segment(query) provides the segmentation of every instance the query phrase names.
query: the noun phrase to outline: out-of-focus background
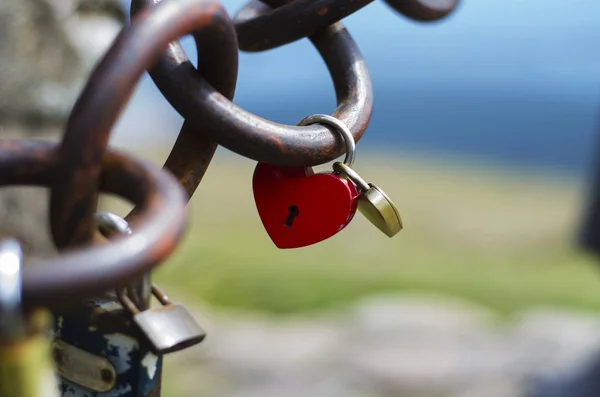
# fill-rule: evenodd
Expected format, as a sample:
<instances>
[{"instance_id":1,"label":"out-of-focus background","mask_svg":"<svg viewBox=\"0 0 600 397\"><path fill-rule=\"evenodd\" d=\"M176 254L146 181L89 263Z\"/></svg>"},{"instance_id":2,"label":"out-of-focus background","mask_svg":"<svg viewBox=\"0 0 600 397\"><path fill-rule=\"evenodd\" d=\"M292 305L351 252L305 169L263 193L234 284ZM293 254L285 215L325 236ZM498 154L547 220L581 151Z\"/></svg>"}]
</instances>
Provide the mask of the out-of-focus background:
<instances>
[{"instance_id":1,"label":"out-of-focus background","mask_svg":"<svg viewBox=\"0 0 600 397\"><path fill-rule=\"evenodd\" d=\"M344 21L365 56L373 82L375 105L370 128L358 145L356 168L367 180L377 183L393 198L403 217L405 230L390 240L358 215L345 231L318 245L296 250L277 250L264 231L254 207L251 184L254 162L220 148L189 207L192 223L180 249L155 275L155 280L196 314L210 334L203 344L166 358L165 389L168 396L448 396L523 397L537 381L570 375L595 355L600 347L600 267L574 244L584 207L598 131L600 72L600 4L593 0L572 2L532 0L518 2L465 0L453 15L440 23L424 24L408 21L378 0ZM57 137L85 76L125 21L119 10L127 1L3 1L0 6L0 127L6 136L38 135ZM292 125L311 113L330 113L335 107L335 97L328 72L310 42L304 40L265 53L241 53L236 103L260 116ZM114 130L112 144L160 163L164 161L183 121L162 97L146 75ZM21 218L4 224L12 227L45 226L43 216L22 209ZM232 16L245 2L237 0L221 0ZM196 56L192 40L184 37L182 43L194 63Z\"/></svg>"}]
</instances>

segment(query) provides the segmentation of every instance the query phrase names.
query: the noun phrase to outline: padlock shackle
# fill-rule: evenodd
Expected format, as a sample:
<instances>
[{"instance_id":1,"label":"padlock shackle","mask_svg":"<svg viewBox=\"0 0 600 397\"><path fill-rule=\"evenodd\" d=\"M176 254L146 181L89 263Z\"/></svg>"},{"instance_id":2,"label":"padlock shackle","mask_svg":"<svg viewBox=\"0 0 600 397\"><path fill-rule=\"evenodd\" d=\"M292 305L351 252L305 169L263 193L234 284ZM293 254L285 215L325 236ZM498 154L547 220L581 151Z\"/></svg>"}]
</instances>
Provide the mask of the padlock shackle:
<instances>
[{"instance_id":1,"label":"padlock shackle","mask_svg":"<svg viewBox=\"0 0 600 397\"><path fill-rule=\"evenodd\" d=\"M306 126L314 124L320 124L332 127L342 136L345 146L345 155L344 162L348 167L352 167L354 163L356 150L356 144L355 139L347 125L341 120L332 116L324 114L315 114L306 117L296 124L299 126Z\"/></svg>"},{"instance_id":2,"label":"padlock shackle","mask_svg":"<svg viewBox=\"0 0 600 397\"><path fill-rule=\"evenodd\" d=\"M128 289L122 288L116 290L117 297L123 306L130 312L134 315L148 309L149 307L142 308L138 307L128 295L129 293ZM152 293L162 305L168 305L172 303L170 299L164 291L159 287L156 284L152 283L151 289Z\"/></svg>"},{"instance_id":3,"label":"padlock shackle","mask_svg":"<svg viewBox=\"0 0 600 397\"><path fill-rule=\"evenodd\" d=\"M360 192L365 192L371 188L370 184L365 181L356 171L346 164L339 162L335 162L333 166L334 171L341 175L346 177L355 184Z\"/></svg>"},{"instance_id":4,"label":"padlock shackle","mask_svg":"<svg viewBox=\"0 0 600 397\"><path fill-rule=\"evenodd\" d=\"M57 256L43 259L25 258L26 263L23 269L23 305L25 309L34 307L59 308L71 308L77 305L81 299L90 299L118 286L124 286L161 264L175 249L187 227L186 198L182 188L174 178L151 162L135 159L111 149L103 158L100 188L136 204L139 209L131 223L137 235L119 237L109 244L99 244L66 251ZM60 153L57 144L49 141L0 139L0 186L52 186L61 176L57 166ZM70 218L77 219L76 211Z\"/></svg>"}]
</instances>

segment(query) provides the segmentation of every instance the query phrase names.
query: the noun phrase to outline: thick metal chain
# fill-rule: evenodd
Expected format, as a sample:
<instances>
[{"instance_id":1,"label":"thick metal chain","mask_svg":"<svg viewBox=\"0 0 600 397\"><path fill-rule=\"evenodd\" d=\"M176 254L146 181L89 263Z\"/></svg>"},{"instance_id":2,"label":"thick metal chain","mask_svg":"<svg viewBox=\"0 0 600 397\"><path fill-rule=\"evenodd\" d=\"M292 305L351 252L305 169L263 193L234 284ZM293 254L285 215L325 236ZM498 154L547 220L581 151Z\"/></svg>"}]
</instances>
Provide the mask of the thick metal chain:
<instances>
[{"instance_id":1,"label":"thick metal chain","mask_svg":"<svg viewBox=\"0 0 600 397\"><path fill-rule=\"evenodd\" d=\"M186 206L206 171L218 144L255 161L279 165L311 166L328 162L344 154L346 144L360 140L370 121L373 104L373 92L370 77L362 54L340 20L370 3L373 0L251 0L232 20L217 0L131 0L131 24L125 27L91 74L73 108L61 143L26 140L0 140L0 185L36 185L50 188L50 230L60 255L50 259L29 259L20 283L20 303L23 315L40 306L57 315L59 335L53 346L81 355L85 369L74 366L53 350L55 364L63 376L61 387L96 385L98 392L118 385L129 389L123 396L160 396L162 354L200 341L205 336L181 307L162 300L168 309L153 313L147 306L141 314L132 309L116 314L101 308L93 298L103 296L108 291L124 291L148 274L174 251L187 226ZM344 126L346 141L329 126L307 122L293 126L272 122L252 114L232 103L238 74L238 51L263 51L294 42L308 36L328 67L336 93L337 107L331 115ZM147 71L165 98L186 121L163 168L109 149L110 132L142 75ZM111 193L136 205L126 219L133 231L107 240L98 233L96 219L99 193ZM417 21L434 21L447 15L457 6L458 0L385 0L392 8ZM106 361L109 349L107 335L119 332L139 344L124 343L116 362L127 362L134 370L103 372L93 364ZM194 68L177 39L191 33L198 49L198 67ZM27 363L15 368L14 357L0 354L0 375L6 378L25 371ZM43 384L40 372L16 386ZM142 355L155 359L154 372L143 368ZM47 359L42 344L36 351L40 361ZM173 334L163 336L165 325L172 325ZM162 321L142 315L163 313ZM100 301L110 306L116 301L110 297Z\"/></svg>"},{"instance_id":2,"label":"thick metal chain","mask_svg":"<svg viewBox=\"0 0 600 397\"><path fill-rule=\"evenodd\" d=\"M233 104L238 68L238 51L264 51L308 37L322 57L331 74L338 105L332 115L347 125L355 140L359 141L369 124L373 102L372 84L363 57L351 36L339 20L369 4L373 0L251 0L232 20L217 0L131 0L131 25L126 26L94 70L72 110L62 141L58 146L49 143L26 141L0 141L0 185L29 184L48 186L51 191L50 222L53 239L59 250L69 250L58 258L27 266L23 278L23 301L25 305L41 305L53 308L126 284L148 272L171 253L185 228L185 204L200 183L218 144L253 160L282 165L312 166L330 161L344 154L344 142L336 132L323 125L293 126L276 123L256 116ZM147 71L167 101L186 119L164 167L167 173L149 164L108 150L111 130L142 74ZM106 245L98 245L94 216L100 191L112 192L137 204L127 219L136 230L135 237L124 236ZM444 17L456 8L459 0L386 0L391 7L414 20L431 21ZM187 34L192 34L198 49L198 69L193 66L177 40Z\"/></svg>"},{"instance_id":3,"label":"thick metal chain","mask_svg":"<svg viewBox=\"0 0 600 397\"><path fill-rule=\"evenodd\" d=\"M238 34L240 49L244 51L262 51L274 48L312 35L321 29L333 24L372 2L373 0L267 0L251 0L249 4L238 13L234 20ZM386 0L387 4L406 16L417 21L433 21L443 18L455 9L458 4L458 0Z\"/></svg>"}]
</instances>

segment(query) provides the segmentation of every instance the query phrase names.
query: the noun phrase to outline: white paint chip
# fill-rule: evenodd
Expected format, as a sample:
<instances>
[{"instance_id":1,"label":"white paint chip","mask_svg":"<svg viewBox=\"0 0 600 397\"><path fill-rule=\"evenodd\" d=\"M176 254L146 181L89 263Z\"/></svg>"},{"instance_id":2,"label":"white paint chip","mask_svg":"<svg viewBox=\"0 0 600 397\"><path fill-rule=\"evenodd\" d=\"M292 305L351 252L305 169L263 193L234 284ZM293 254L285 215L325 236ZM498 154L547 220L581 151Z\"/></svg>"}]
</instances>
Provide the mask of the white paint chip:
<instances>
[{"instance_id":1,"label":"white paint chip","mask_svg":"<svg viewBox=\"0 0 600 397\"><path fill-rule=\"evenodd\" d=\"M153 379L156 373L157 369L157 367L158 357L150 352L148 352L143 359L141 365L148 371L148 375L149 379Z\"/></svg>"}]
</instances>

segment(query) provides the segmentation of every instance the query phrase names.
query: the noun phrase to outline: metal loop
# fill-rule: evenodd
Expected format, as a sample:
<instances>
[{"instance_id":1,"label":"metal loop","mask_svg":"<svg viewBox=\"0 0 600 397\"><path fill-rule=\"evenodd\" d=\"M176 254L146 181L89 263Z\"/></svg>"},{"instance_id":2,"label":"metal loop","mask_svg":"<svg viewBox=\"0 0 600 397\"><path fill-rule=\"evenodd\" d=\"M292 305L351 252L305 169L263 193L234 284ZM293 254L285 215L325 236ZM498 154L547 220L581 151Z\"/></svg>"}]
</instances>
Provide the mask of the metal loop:
<instances>
[{"instance_id":1,"label":"metal loop","mask_svg":"<svg viewBox=\"0 0 600 397\"><path fill-rule=\"evenodd\" d=\"M185 88L165 96L172 106L186 119L194 122L214 126L204 132L221 145L234 152L259 162L282 165L307 166L322 164L333 160L344 153L343 140L324 126L290 126L268 121L242 109L217 92L200 75L189 72ZM373 97L371 81L363 58L355 43L341 23L337 23L309 38L319 51L328 67L334 83L338 106L332 115L346 124L352 133L356 142L360 139L368 125L372 111ZM155 81L164 94L166 83L155 76Z\"/></svg>"},{"instance_id":2,"label":"metal loop","mask_svg":"<svg viewBox=\"0 0 600 397\"><path fill-rule=\"evenodd\" d=\"M167 294L159 287L155 284L152 284L152 292L154 296L158 299L161 304L166 305L171 304L171 301Z\"/></svg>"},{"instance_id":3,"label":"metal loop","mask_svg":"<svg viewBox=\"0 0 600 397\"><path fill-rule=\"evenodd\" d=\"M356 150L356 145L352 134L346 125L335 117L323 114L314 114L303 119L297 124L300 126L304 126L314 124L316 123L325 124L335 128L337 132L341 135L344 140L346 151L344 162L348 167L352 167L354 163Z\"/></svg>"},{"instance_id":4,"label":"metal loop","mask_svg":"<svg viewBox=\"0 0 600 397\"><path fill-rule=\"evenodd\" d=\"M450 14L455 11L461 0L386 0L387 4L394 9L407 17L420 22L430 22L437 21L446 17Z\"/></svg>"},{"instance_id":5,"label":"metal loop","mask_svg":"<svg viewBox=\"0 0 600 397\"><path fill-rule=\"evenodd\" d=\"M238 34L239 46L241 50L250 52L263 51L275 48L307 37L322 29L339 21L372 2L374 0L295 0L291 2L283 2L279 0L252 0L234 16L234 22Z\"/></svg>"},{"instance_id":6,"label":"metal loop","mask_svg":"<svg viewBox=\"0 0 600 397\"><path fill-rule=\"evenodd\" d=\"M138 306L128 295L128 293L125 288L119 288L116 292L116 296L122 306L126 309L133 315L139 314L143 309Z\"/></svg>"},{"instance_id":7,"label":"metal loop","mask_svg":"<svg viewBox=\"0 0 600 397\"><path fill-rule=\"evenodd\" d=\"M192 34L197 49L197 70L192 64L178 40L171 42L166 50L148 71L150 76L164 96L178 95L181 90L189 87L189 76L201 77L212 87L226 98L232 101L235 91L238 72L238 46L236 30L226 14L218 13L210 24L199 27ZM164 165L180 182L191 198L202 179L217 148L217 143L209 137L206 131L217 126L207 124L198 119L193 122L185 120L173 148ZM162 0L132 0L130 12L133 19L143 9L154 7Z\"/></svg>"},{"instance_id":8,"label":"metal loop","mask_svg":"<svg viewBox=\"0 0 600 397\"><path fill-rule=\"evenodd\" d=\"M124 288L119 288L116 292L117 299L119 300L123 307L125 307L128 311L134 315L139 313L142 311L146 310L151 306L142 307L135 303L131 298ZM155 284L151 284L151 293L150 298L154 295L160 303L165 306L171 304L171 301L163 290Z\"/></svg>"},{"instance_id":9,"label":"metal loop","mask_svg":"<svg viewBox=\"0 0 600 397\"><path fill-rule=\"evenodd\" d=\"M171 42L195 29L201 34L213 35L232 24L225 10L217 1L195 0L171 0L139 11L132 20L132 24L123 30L91 75L71 113L60 149L58 171L61 176L52 186L50 205L51 233L58 249L83 245L90 241L94 232L94 217L98 196L97 189L101 172L101 159L107 148L111 128L145 70L157 61ZM185 160L192 158L197 146L187 145ZM209 147L204 154L212 155L214 147ZM192 172L185 163L182 172ZM199 163L207 164L205 156Z\"/></svg>"},{"instance_id":10,"label":"metal loop","mask_svg":"<svg viewBox=\"0 0 600 397\"><path fill-rule=\"evenodd\" d=\"M353 169L345 163L337 162L333 164L333 170L339 174L344 175L354 183L357 187L360 192L365 192L370 189L371 186Z\"/></svg>"},{"instance_id":11,"label":"metal loop","mask_svg":"<svg viewBox=\"0 0 600 397\"><path fill-rule=\"evenodd\" d=\"M28 307L39 306L53 309L75 305L79 300L97 296L108 290L124 286L153 269L172 253L186 229L187 221L185 206L186 200L183 190L173 177L150 162L136 160L114 151L106 151L101 164L102 172L99 186L102 191L117 195L133 203L139 209L129 222L136 231L136 235L117 237L109 244L101 244L70 250L59 256L48 259L30 259L23 270L23 304ZM51 186L59 178L64 177L60 173L57 145L53 142L25 140L0 140L0 186L15 185L26 185Z\"/></svg>"},{"instance_id":12,"label":"metal loop","mask_svg":"<svg viewBox=\"0 0 600 397\"><path fill-rule=\"evenodd\" d=\"M150 306L151 297L152 293L152 289L151 274L147 273L139 277L141 278L134 283L130 283L127 287L127 292L132 299L134 300L135 304L143 310L148 309Z\"/></svg>"},{"instance_id":13,"label":"metal loop","mask_svg":"<svg viewBox=\"0 0 600 397\"><path fill-rule=\"evenodd\" d=\"M372 2L373 0L279 0L251 0L234 16L234 21L238 35L240 49L249 52L266 51L305 38L326 27L341 20ZM386 0L387 4L398 12L411 19L422 22L438 21L454 11L460 0Z\"/></svg>"},{"instance_id":14,"label":"metal loop","mask_svg":"<svg viewBox=\"0 0 600 397\"><path fill-rule=\"evenodd\" d=\"M22 303L22 270L23 253L20 245L18 241L12 238L8 238L0 241L0 335L5 339L11 340L17 337L23 332Z\"/></svg>"}]
</instances>

